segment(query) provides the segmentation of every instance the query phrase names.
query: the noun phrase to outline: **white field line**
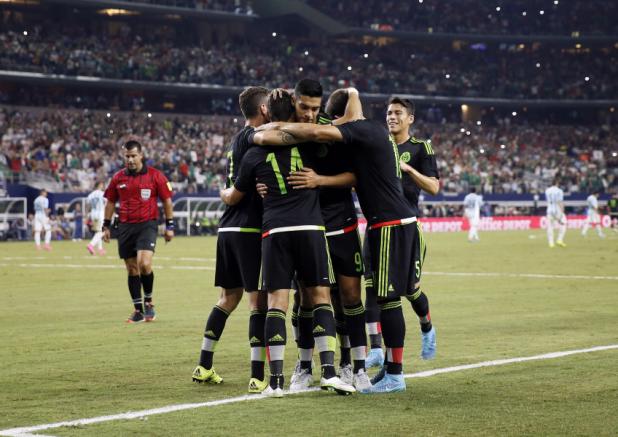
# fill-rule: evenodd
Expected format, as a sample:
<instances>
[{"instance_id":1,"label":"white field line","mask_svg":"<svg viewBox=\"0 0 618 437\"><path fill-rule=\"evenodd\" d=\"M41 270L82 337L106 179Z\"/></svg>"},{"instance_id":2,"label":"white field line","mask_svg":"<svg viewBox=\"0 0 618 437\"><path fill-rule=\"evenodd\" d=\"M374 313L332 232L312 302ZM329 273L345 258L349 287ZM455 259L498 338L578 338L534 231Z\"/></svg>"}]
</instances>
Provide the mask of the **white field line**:
<instances>
[{"instance_id":1,"label":"white field line","mask_svg":"<svg viewBox=\"0 0 618 437\"><path fill-rule=\"evenodd\" d=\"M540 279L592 280L603 280L618 281L618 276L594 275L571 275L549 274L523 273L481 272L453 272L428 271L422 273L429 276L474 277L498 277L517 278ZM87 263L83 264L39 263L0 263L0 267L42 268L99 268L103 269L116 268L125 268L123 264L119 262L118 264L94 264ZM210 266L179 265L171 266L156 264L154 269L193 270L214 270L214 267ZM207 261L215 261L214 259L208 258L182 258L156 257L155 260ZM42 260L50 258L38 257L4 257L0 259L7 261L30 259ZM84 259L90 259L95 260L98 258L90 257L84 257ZM120 260L114 257L106 257L106 259ZM64 257L64 259L71 259L71 257Z\"/></svg>"},{"instance_id":2,"label":"white field line","mask_svg":"<svg viewBox=\"0 0 618 437\"><path fill-rule=\"evenodd\" d=\"M158 408L90 418L32 426L0 430L0 435L18 437L53 428L81 426L104 422L133 419L185 410L216 406L241 402L265 399L264 395L246 395L235 397L199 403L177 404ZM613 345L599 346L591 348L549 353L533 356L488 361L477 363L430 370L411 374L405 374L404 378L418 378L478 368L496 366L529 361L552 359L573 355L614 349L618 349L618 343ZM290 391L285 391L284 395L291 395ZM313 388L309 391L316 391L320 388Z\"/></svg>"}]
</instances>

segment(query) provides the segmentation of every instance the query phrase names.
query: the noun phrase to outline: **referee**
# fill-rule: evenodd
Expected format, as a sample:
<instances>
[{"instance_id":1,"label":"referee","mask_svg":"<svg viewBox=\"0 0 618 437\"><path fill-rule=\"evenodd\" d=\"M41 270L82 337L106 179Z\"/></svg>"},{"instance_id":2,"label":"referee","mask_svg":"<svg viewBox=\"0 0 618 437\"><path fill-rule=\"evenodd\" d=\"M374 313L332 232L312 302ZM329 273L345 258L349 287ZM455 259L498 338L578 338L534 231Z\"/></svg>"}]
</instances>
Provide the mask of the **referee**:
<instances>
[{"instance_id":1,"label":"referee","mask_svg":"<svg viewBox=\"0 0 618 437\"><path fill-rule=\"evenodd\" d=\"M138 141L130 140L123 147L126 168L116 173L112 178L104 194L107 201L103 226L103 239L106 243L110 241L110 226L116 203L119 202L118 250L120 258L124 259L128 274L128 286L135 310L127 320L127 323L151 322L156 318L152 298L154 276L152 270L152 259L156 244L158 211L157 198L162 200L166 220L165 241L170 242L174 235L174 227L171 185L161 171L146 166L143 160L142 146ZM142 302L142 286L145 296Z\"/></svg>"}]
</instances>

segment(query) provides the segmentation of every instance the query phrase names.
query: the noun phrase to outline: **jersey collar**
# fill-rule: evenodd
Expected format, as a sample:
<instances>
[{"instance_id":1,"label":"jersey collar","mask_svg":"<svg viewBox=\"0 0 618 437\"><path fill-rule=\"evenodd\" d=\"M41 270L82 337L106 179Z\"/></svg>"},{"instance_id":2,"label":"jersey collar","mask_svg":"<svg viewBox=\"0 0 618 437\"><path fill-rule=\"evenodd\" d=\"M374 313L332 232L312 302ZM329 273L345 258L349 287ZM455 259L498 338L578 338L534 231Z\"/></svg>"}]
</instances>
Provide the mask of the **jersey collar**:
<instances>
[{"instance_id":1,"label":"jersey collar","mask_svg":"<svg viewBox=\"0 0 618 437\"><path fill-rule=\"evenodd\" d=\"M137 172L132 174L127 168L124 172L126 176L134 176L147 174L148 170L147 165L144 163L142 167L141 171Z\"/></svg>"}]
</instances>

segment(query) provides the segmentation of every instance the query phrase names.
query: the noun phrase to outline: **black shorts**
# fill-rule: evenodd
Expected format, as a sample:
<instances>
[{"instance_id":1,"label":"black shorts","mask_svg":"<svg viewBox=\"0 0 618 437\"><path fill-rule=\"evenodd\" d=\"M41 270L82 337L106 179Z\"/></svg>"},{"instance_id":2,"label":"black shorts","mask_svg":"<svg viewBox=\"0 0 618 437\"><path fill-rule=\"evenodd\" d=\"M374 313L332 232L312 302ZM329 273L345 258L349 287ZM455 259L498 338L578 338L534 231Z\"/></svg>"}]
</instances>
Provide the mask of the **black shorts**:
<instances>
[{"instance_id":1,"label":"black shorts","mask_svg":"<svg viewBox=\"0 0 618 437\"><path fill-rule=\"evenodd\" d=\"M401 297L412 291L416 283L420 281L426 248L418 221L404 225L386 226L368 230L367 237L369 246L373 284L373 289L377 296L378 300Z\"/></svg>"},{"instance_id":2,"label":"black shorts","mask_svg":"<svg viewBox=\"0 0 618 437\"><path fill-rule=\"evenodd\" d=\"M282 289L289 289L295 273L297 278L305 287L318 286L328 286L335 280L327 248L326 238L324 232L319 230L304 230L274 233L262 239L262 260L263 282L266 290L271 291Z\"/></svg>"},{"instance_id":3,"label":"black shorts","mask_svg":"<svg viewBox=\"0 0 618 437\"><path fill-rule=\"evenodd\" d=\"M328 248L334 272L345 276L356 277L361 277L364 273L364 265L362 255L362 251L358 229L349 232L336 235L327 236Z\"/></svg>"},{"instance_id":4,"label":"black shorts","mask_svg":"<svg viewBox=\"0 0 618 437\"><path fill-rule=\"evenodd\" d=\"M226 289L243 288L247 291L256 291L260 289L261 261L261 233L235 232L219 232L217 239L216 268L215 275L215 285Z\"/></svg>"},{"instance_id":5,"label":"black shorts","mask_svg":"<svg viewBox=\"0 0 618 437\"><path fill-rule=\"evenodd\" d=\"M155 220L139 223L119 223L117 236L119 257L123 259L133 258L137 256L137 251L142 250L155 251L156 242L158 233L158 226Z\"/></svg>"}]
</instances>

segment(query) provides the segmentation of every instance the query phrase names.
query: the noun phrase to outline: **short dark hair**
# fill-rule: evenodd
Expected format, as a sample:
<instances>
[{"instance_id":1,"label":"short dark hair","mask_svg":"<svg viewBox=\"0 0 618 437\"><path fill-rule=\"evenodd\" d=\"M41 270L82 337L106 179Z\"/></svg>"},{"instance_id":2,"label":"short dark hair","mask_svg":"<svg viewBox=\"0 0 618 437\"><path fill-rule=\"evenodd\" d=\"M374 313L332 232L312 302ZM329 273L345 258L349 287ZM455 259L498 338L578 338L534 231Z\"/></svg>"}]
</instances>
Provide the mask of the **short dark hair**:
<instances>
[{"instance_id":1,"label":"short dark hair","mask_svg":"<svg viewBox=\"0 0 618 437\"><path fill-rule=\"evenodd\" d=\"M475 186L471 186L470 188L470 192L472 193L476 193L477 190Z\"/></svg>"},{"instance_id":2,"label":"short dark hair","mask_svg":"<svg viewBox=\"0 0 618 437\"><path fill-rule=\"evenodd\" d=\"M406 108L407 112L411 115L415 115L415 106L414 102L408 99L395 96L395 97L390 98L387 105L398 104Z\"/></svg>"},{"instance_id":3,"label":"short dark hair","mask_svg":"<svg viewBox=\"0 0 618 437\"><path fill-rule=\"evenodd\" d=\"M306 78L299 81L296 85L294 91L294 95L298 97L298 96L302 95L310 97L323 97L323 89L319 81L311 79Z\"/></svg>"},{"instance_id":4,"label":"short dark hair","mask_svg":"<svg viewBox=\"0 0 618 437\"><path fill-rule=\"evenodd\" d=\"M268 111L271 121L288 121L296 111L293 104L292 97L287 91L283 91L280 96L276 95L273 91L269 94L267 105Z\"/></svg>"},{"instance_id":5,"label":"short dark hair","mask_svg":"<svg viewBox=\"0 0 618 437\"><path fill-rule=\"evenodd\" d=\"M142 147L141 143L135 140L130 140L126 142L123 147L125 150L129 150L136 149L140 152L142 152Z\"/></svg>"},{"instance_id":6,"label":"short dark hair","mask_svg":"<svg viewBox=\"0 0 618 437\"><path fill-rule=\"evenodd\" d=\"M325 108L326 113L333 118L340 117L344 116L346 106L348 101L348 93L346 89L337 89L330 95Z\"/></svg>"},{"instance_id":7,"label":"short dark hair","mask_svg":"<svg viewBox=\"0 0 618 437\"><path fill-rule=\"evenodd\" d=\"M259 86L252 86L244 89L239 96L239 105L243 116L247 119L257 116L259 113L259 106L264 103L264 100L268 97L269 91L267 88Z\"/></svg>"}]
</instances>

